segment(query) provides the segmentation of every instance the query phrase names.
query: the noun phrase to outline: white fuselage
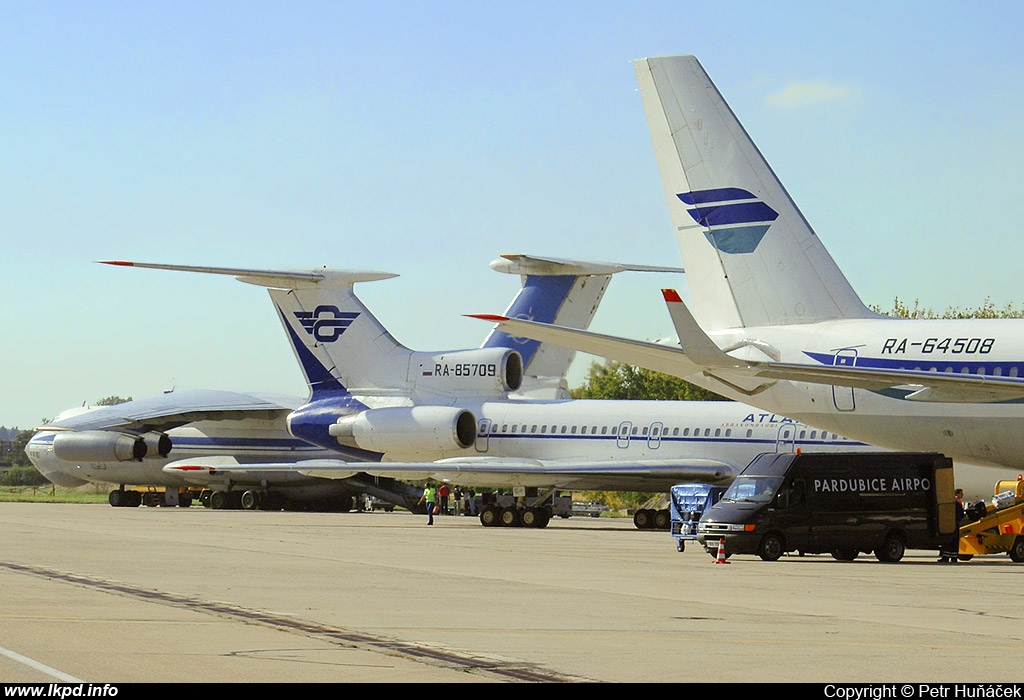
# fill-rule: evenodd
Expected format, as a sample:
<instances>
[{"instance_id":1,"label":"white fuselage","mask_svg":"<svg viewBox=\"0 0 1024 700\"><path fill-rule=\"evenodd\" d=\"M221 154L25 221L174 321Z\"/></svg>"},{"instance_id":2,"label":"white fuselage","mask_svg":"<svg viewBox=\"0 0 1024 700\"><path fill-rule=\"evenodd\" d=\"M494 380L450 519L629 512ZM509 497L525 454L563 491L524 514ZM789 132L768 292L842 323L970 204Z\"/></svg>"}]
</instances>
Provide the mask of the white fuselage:
<instances>
[{"instance_id":1,"label":"white fuselage","mask_svg":"<svg viewBox=\"0 0 1024 700\"><path fill-rule=\"evenodd\" d=\"M495 487L524 486L545 487L557 483L562 489L667 491L670 486L689 479L642 473L644 465L660 465L666 462L721 468L719 477L699 480L729 482L757 455L764 452L878 450L830 432L806 426L785 417L731 401L642 401L614 400L515 401L509 400L459 404L476 414L478 430L474 445L462 450L449 450L442 454L414 453L385 455L385 461L406 462L446 459L516 460L516 474L473 475L472 483L453 474L452 482ZM555 480L543 467L578 468L571 478L561 475ZM625 464L639 468L636 475L622 474ZM397 472L395 478L416 478L416 473Z\"/></svg>"},{"instance_id":2,"label":"white fuselage","mask_svg":"<svg viewBox=\"0 0 1024 700\"><path fill-rule=\"evenodd\" d=\"M687 378L713 391L851 438L892 449L942 452L956 461L1024 470L1024 402L935 402L907 400L908 391L893 389L882 392L819 384L782 381L752 396L699 374ZM886 368L1009 377L1024 376L1024 346L1020 341L1021 321L1000 319L934 320L866 319L721 331L709 334L721 348L752 347L751 340L776 350L780 362Z\"/></svg>"}]
</instances>

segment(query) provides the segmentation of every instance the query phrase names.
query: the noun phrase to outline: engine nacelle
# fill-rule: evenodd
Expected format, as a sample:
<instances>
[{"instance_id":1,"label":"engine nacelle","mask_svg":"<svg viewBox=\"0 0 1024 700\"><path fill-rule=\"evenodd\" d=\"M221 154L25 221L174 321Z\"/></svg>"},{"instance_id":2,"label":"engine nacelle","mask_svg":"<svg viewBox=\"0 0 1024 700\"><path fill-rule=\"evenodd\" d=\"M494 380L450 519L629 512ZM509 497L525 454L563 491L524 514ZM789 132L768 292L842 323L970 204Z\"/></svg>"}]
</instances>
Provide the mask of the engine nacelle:
<instances>
[{"instance_id":1,"label":"engine nacelle","mask_svg":"<svg viewBox=\"0 0 1024 700\"><path fill-rule=\"evenodd\" d=\"M344 417L329 427L329 434L344 445L382 453L415 453L424 452L434 454L469 448L474 444L476 433L476 418L471 411L452 407L432 406L413 406L372 409Z\"/></svg>"},{"instance_id":2,"label":"engine nacelle","mask_svg":"<svg viewBox=\"0 0 1024 700\"><path fill-rule=\"evenodd\" d=\"M142 436L142 438L147 448L145 458L166 458L169 454L172 448L172 441L166 434L157 432L149 432Z\"/></svg>"},{"instance_id":3,"label":"engine nacelle","mask_svg":"<svg viewBox=\"0 0 1024 700\"><path fill-rule=\"evenodd\" d=\"M500 396L519 389L522 383L524 371L522 357L518 352L504 348L482 348L477 349L435 353L419 352L411 354L409 368L409 382L419 394L445 394L465 396L470 394L480 396Z\"/></svg>"},{"instance_id":4,"label":"engine nacelle","mask_svg":"<svg viewBox=\"0 0 1024 700\"><path fill-rule=\"evenodd\" d=\"M71 462L109 462L140 461L145 457L148 449L145 441L142 437L114 431L93 430L77 432L60 432L55 435L53 441L53 453L58 459Z\"/></svg>"}]
</instances>

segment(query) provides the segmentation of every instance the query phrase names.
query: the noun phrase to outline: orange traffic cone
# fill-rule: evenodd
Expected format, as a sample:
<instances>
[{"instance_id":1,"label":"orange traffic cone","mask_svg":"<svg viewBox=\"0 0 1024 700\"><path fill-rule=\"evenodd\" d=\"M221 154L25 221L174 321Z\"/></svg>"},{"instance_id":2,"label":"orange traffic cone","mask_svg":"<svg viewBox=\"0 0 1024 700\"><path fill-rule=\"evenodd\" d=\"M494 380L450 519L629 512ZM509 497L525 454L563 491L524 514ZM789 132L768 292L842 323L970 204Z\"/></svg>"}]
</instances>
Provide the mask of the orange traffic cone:
<instances>
[{"instance_id":1,"label":"orange traffic cone","mask_svg":"<svg viewBox=\"0 0 1024 700\"><path fill-rule=\"evenodd\" d=\"M724 539L723 537L719 542L715 564L729 564L729 563L726 557Z\"/></svg>"}]
</instances>

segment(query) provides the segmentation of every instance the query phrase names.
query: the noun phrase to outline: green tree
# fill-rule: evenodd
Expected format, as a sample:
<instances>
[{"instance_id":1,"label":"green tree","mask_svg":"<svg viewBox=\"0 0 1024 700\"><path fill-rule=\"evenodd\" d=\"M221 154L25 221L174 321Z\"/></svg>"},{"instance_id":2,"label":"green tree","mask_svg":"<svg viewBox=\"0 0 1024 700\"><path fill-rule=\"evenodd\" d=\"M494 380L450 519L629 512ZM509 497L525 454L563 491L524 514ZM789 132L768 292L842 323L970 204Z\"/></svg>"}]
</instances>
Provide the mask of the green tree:
<instances>
[{"instance_id":1,"label":"green tree","mask_svg":"<svg viewBox=\"0 0 1024 700\"><path fill-rule=\"evenodd\" d=\"M576 399L640 400L726 400L724 397L673 376L618 362L601 363L593 362L589 368L587 378L581 386L570 391L571 396Z\"/></svg>"},{"instance_id":2,"label":"green tree","mask_svg":"<svg viewBox=\"0 0 1024 700\"><path fill-rule=\"evenodd\" d=\"M1002 318L1024 318L1024 307L1015 307L1012 303L1008 303L1004 307L997 309L989 297L976 309L962 309L958 307L948 307L941 315L930 308L923 308L916 298L912 307L897 297L894 301L893 307L889 312L884 312L877 306L871 305L871 309L876 312L903 319L956 319L979 318L989 319Z\"/></svg>"},{"instance_id":3,"label":"green tree","mask_svg":"<svg viewBox=\"0 0 1024 700\"><path fill-rule=\"evenodd\" d=\"M727 400L719 395L673 376L618 362L599 363L594 361L589 368L587 378L583 384L570 392L574 399L640 400L699 401L710 400ZM579 496L585 500L597 500L616 510L637 508L659 494L644 492L602 492L584 491Z\"/></svg>"},{"instance_id":4,"label":"green tree","mask_svg":"<svg viewBox=\"0 0 1024 700\"><path fill-rule=\"evenodd\" d=\"M117 396L109 396L99 400L93 405L100 406L104 406L115 405L132 401L132 397L124 398Z\"/></svg>"}]
</instances>

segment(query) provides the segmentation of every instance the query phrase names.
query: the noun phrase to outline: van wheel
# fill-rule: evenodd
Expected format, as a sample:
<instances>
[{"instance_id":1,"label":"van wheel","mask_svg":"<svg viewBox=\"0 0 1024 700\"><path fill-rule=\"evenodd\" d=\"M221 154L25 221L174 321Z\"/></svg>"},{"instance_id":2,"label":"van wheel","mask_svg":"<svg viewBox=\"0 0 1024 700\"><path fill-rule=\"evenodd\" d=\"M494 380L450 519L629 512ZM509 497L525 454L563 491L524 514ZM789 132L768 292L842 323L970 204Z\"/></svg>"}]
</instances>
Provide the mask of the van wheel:
<instances>
[{"instance_id":1,"label":"van wheel","mask_svg":"<svg viewBox=\"0 0 1024 700\"><path fill-rule=\"evenodd\" d=\"M784 544L780 536L773 533L768 533L762 540L758 548L758 554L763 561L776 561L781 557L784 551Z\"/></svg>"},{"instance_id":2,"label":"van wheel","mask_svg":"<svg viewBox=\"0 0 1024 700\"><path fill-rule=\"evenodd\" d=\"M1018 536L1015 540L1009 552L1009 555L1012 561L1019 563L1024 562L1024 536Z\"/></svg>"},{"instance_id":3,"label":"van wheel","mask_svg":"<svg viewBox=\"0 0 1024 700\"><path fill-rule=\"evenodd\" d=\"M880 547L875 550L875 555L879 562L894 563L900 561L903 557L905 553L905 546L902 539L894 533L887 534Z\"/></svg>"},{"instance_id":4,"label":"van wheel","mask_svg":"<svg viewBox=\"0 0 1024 700\"><path fill-rule=\"evenodd\" d=\"M850 548L838 548L832 552L833 558L840 561L854 561L858 554L858 550Z\"/></svg>"}]
</instances>

